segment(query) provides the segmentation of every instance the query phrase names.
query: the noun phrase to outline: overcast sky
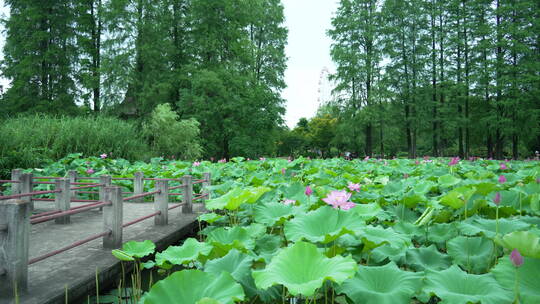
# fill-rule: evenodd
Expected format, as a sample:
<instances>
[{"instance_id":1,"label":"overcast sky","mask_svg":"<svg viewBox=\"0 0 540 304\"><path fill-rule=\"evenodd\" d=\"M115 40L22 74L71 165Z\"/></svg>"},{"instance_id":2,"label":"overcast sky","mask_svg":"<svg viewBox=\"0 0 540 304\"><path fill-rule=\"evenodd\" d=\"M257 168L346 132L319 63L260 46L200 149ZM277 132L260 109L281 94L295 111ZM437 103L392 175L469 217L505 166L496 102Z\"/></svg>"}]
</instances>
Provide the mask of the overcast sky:
<instances>
[{"instance_id":1,"label":"overcast sky","mask_svg":"<svg viewBox=\"0 0 540 304\"><path fill-rule=\"evenodd\" d=\"M289 30L289 37L286 52L288 59L288 67L284 77L288 86L283 92L283 97L286 101L286 110L285 121L289 127L293 127L301 117L312 117L318 108L319 82L321 72L325 67L333 71L334 67L331 61L329 53L331 41L325 33L330 27L331 18L337 8L337 0L282 0L285 8L286 25ZM0 15L7 14L8 10L4 6L4 0L0 0ZM3 50L5 34L3 31L0 35L0 50ZM0 84L5 85L5 79L0 79ZM0 60L3 53L0 51Z\"/></svg>"}]
</instances>

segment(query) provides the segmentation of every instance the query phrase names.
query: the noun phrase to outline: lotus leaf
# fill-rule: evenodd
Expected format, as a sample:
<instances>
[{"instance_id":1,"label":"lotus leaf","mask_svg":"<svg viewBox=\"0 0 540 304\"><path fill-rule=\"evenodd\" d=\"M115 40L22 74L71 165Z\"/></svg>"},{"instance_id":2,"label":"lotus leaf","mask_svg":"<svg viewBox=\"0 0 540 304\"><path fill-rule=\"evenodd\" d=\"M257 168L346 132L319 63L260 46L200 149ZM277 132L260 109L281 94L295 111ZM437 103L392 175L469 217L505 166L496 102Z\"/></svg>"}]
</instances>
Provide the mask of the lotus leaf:
<instances>
[{"instance_id":1,"label":"lotus leaf","mask_svg":"<svg viewBox=\"0 0 540 304\"><path fill-rule=\"evenodd\" d=\"M446 304L490 303L495 304L507 304L512 302L513 298L513 293L509 290L502 288L491 274L476 275L468 274L460 269L456 264L447 269L437 272L428 272L423 291L437 296L443 300L439 303Z\"/></svg>"},{"instance_id":2,"label":"lotus leaf","mask_svg":"<svg viewBox=\"0 0 540 304\"><path fill-rule=\"evenodd\" d=\"M396 232L391 228L387 228L385 229L379 226L374 227L372 226L366 226L358 235L361 239L364 244L364 251L370 250L384 244L387 244L393 248L400 248L407 247L411 242L410 238L405 235Z\"/></svg>"},{"instance_id":3,"label":"lotus leaf","mask_svg":"<svg viewBox=\"0 0 540 304\"><path fill-rule=\"evenodd\" d=\"M454 262L470 272L479 273L485 272L488 270L494 250L493 242L485 237L470 237L458 236L448 241L447 246L448 254L453 258Z\"/></svg>"},{"instance_id":4,"label":"lotus leaf","mask_svg":"<svg viewBox=\"0 0 540 304\"><path fill-rule=\"evenodd\" d=\"M168 277L154 284L150 290L144 297L143 304L160 304L164 303L173 304L181 304L214 303L231 304L237 302L243 301L245 296L241 286L235 282L232 276L228 272L223 272L218 275L203 272L199 270L183 270L174 273Z\"/></svg>"},{"instance_id":5,"label":"lotus leaf","mask_svg":"<svg viewBox=\"0 0 540 304\"><path fill-rule=\"evenodd\" d=\"M326 206L305 214L299 215L284 225L284 230L287 240L295 242L304 239L314 242L328 243L336 239L340 236L347 233L353 233L361 230L365 225L353 212L343 211Z\"/></svg>"},{"instance_id":6,"label":"lotus leaf","mask_svg":"<svg viewBox=\"0 0 540 304\"><path fill-rule=\"evenodd\" d=\"M447 255L440 253L434 245L430 245L429 247L425 247L413 248L408 249L406 253L406 262L409 267L417 271L423 271L427 269L436 271L446 269L452 265L451 258Z\"/></svg>"},{"instance_id":7,"label":"lotus leaf","mask_svg":"<svg viewBox=\"0 0 540 304\"><path fill-rule=\"evenodd\" d=\"M264 224L268 226L272 226L277 223L281 224L287 219L293 216L294 210L292 206L288 206L281 203L274 203L276 202L257 206L255 207L254 218L256 222Z\"/></svg>"},{"instance_id":8,"label":"lotus leaf","mask_svg":"<svg viewBox=\"0 0 540 304\"><path fill-rule=\"evenodd\" d=\"M122 251L123 251L129 255L137 258L141 258L149 255L153 253L154 253L155 249L156 248L154 243L148 240L147 240L140 242L134 241L130 241L126 243L124 243L122 247Z\"/></svg>"},{"instance_id":9,"label":"lotus leaf","mask_svg":"<svg viewBox=\"0 0 540 304\"><path fill-rule=\"evenodd\" d=\"M422 283L422 275L417 273L403 271L398 268L395 263L392 262L382 266L361 267L353 278L345 281L342 285L337 288L337 292L346 294L354 303L363 304L391 304L402 303L406 304L410 303L413 296L421 289Z\"/></svg>"},{"instance_id":10,"label":"lotus leaf","mask_svg":"<svg viewBox=\"0 0 540 304\"><path fill-rule=\"evenodd\" d=\"M317 248L314 244L303 242L296 243L290 247L284 248L273 258L271 262L265 269L261 270L253 271L253 277L258 288L266 289L274 285L279 284L284 285L293 296L300 295L309 297L328 280L340 284L347 279L353 277L357 269L357 265L351 256L346 257L338 256L331 258L325 257Z\"/></svg>"},{"instance_id":11,"label":"lotus leaf","mask_svg":"<svg viewBox=\"0 0 540 304\"><path fill-rule=\"evenodd\" d=\"M504 235L501 239L500 237L495 239L496 243L504 247L509 250L517 249L523 256L536 258L540 259L540 237L537 235L529 231L517 231Z\"/></svg>"},{"instance_id":12,"label":"lotus leaf","mask_svg":"<svg viewBox=\"0 0 540 304\"><path fill-rule=\"evenodd\" d=\"M189 238L180 246L170 246L165 250L160 253L156 253L156 264L160 266L167 262L174 265L179 265L186 264L198 260L200 256L208 256L213 248L210 244L198 242L195 238Z\"/></svg>"},{"instance_id":13,"label":"lotus leaf","mask_svg":"<svg viewBox=\"0 0 540 304\"><path fill-rule=\"evenodd\" d=\"M520 299L522 304L535 304L540 303L540 281L538 277L540 273L540 259L537 259L525 257L523 265L516 269L512 264L508 256L507 255L500 258L496 266L490 270L500 284L500 285L508 289L513 289L515 282L515 272L518 271L519 285Z\"/></svg>"},{"instance_id":14,"label":"lotus leaf","mask_svg":"<svg viewBox=\"0 0 540 304\"><path fill-rule=\"evenodd\" d=\"M226 194L218 198L206 201L206 208L209 210L223 209L232 210L237 210L243 203L247 203L251 204L256 202L263 194L271 190L270 188L266 187L255 187L239 188L239 187L233 189Z\"/></svg>"},{"instance_id":15,"label":"lotus leaf","mask_svg":"<svg viewBox=\"0 0 540 304\"><path fill-rule=\"evenodd\" d=\"M218 251L217 254L221 256L225 255L227 252L233 248L243 251L253 249L254 245L254 239L252 239L251 235L247 229L239 226L236 226L232 228L226 228L222 227L212 230L208 235L207 242L213 245L214 249Z\"/></svg>"}]
</instances>

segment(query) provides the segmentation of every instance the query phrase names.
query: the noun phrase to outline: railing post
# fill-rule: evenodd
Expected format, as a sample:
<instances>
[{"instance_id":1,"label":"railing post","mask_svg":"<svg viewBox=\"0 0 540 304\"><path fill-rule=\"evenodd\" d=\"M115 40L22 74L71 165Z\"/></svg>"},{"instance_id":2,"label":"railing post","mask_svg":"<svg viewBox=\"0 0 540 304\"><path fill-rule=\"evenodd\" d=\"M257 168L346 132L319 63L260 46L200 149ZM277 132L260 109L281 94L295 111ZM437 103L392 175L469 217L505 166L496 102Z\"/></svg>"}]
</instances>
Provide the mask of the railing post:
<instances>
[{"instance_id":1,"label":"railing post","mask_svg":"<svg viewBox=\"0 0 540 304\"><path fill-rule=\"evenodd\" d=\"M205 205L206 200L210 199L210 191L207 187L211 186L211 173L207 172L202 174L205 181L202 184L202 189L201 194L205 196L201 199L202 204L202 208L201 212L207 212Z\"/></svg>"},{"instance_id":2,"label":"railing post","mask_svg":"<svg viewBox=\"0 0 540 304\"><path fill-rule=\"evenodd\" d=\"M184 175L182 179L183 184L182 203L184 204L182 207L182 213L188 214L193 212L192 209L193 186L192 180L192 176L190 175Z\"/></svg>"},{"instance_id":3,"label":"railing post","mask_svg":"<svg viewBox=\"0 0 540 304\"><path fill-rule=\"evenodd\" d=\"M143 172L135 172L134 175L134 195L142 194L144 191L144 179L143 181L144 176ZM144 201L144 197L142 197L134 200L134 202L139 203L143 203Z\"/></svg>"},{"instance_id":4,"label":"railing post","mask_svg":"<svg viewBox=\"0 0 540 304\"><path fill-rule=\"evenodd\" d=\"M168 196L169 189L168 191L169 186L167 180L157 180L155 184L155 189L161 191L154 195L154 205L155 211L159 211L162 212L154 217L155 225L163 226L168 224L168 200L169 194Z\"/></svg>"},{"instance_id":5,"label":"railing post","mask_svg":"<svg viewBox=\"0 0 540 304\"><path fill-rule=\"evenodd\" d=\"M20 182L23 173L22 169L13 169L11 173L11 180L19 181ZM22 183L12 183L11 188L12 195L13 194L20 194L21 192Z\"/></svg>"},{"instance_id":6,"label":"railing post","mask_svg":"<svg viewBox=\"0 0 540 304\"><path fill-rule=\"evenodd\" d=\"M71 184L75 183L77 180L77 171L75 170L69 170L67 175L70 183ZM71 190L70 193L70 197L71 199L75 199L76 198L77 192L76 190Z\"/></svg>"},{"instance_id":7,"label":"railing post","mask_svg":"<svg viewBox=\"0 0 540 304\"><path fill-rule=\"evenodd\" d=\"M111 204L103 207L103 215L104 227L105 231L109 230L111 233L103 237L103 247L107 249L113 249L121 247L122 243L122 236L123 232L122 228L123 214L123 200L121 192L121 188L116 186L106 187L105 190L106 202L110 202Z\"/></svg>"},{"instance_id":8,"label":"railing post","mask_svg":"<svg viewBox=\"0 0 540 304\"><path fill-rule=\"evenodd\" d=\"M110 187L112 184L112 179L110 175L101 175L99 179L99 183L104 185L99 187L99 199L97 199L101 202L105 202L107 198L106 197L106 193L105 189L106 187ZM100 207L99 210L102 211L104 207Z\"/></svg>"},{"instance_id":9,"label":"railing post","mask_svg":"<svg viewBox=\"0 0 540 304\"><path fill-rule=\"evenodd\" d=\"M69 179L65 178L60 178L62 179L57 179L55 183L56 189L60 190L62 191L55 194L55 204L56 210L65 211L69 210L71 201L70 196L70 183ZM55 219L55 224L70 224L70 216L66 215Z\"/></svg>"},{"instance_id":10,"label":"railing post","mask_svg":"<svg viewBox=\"0 0 540 304\"><path fill-rule=\"evenodd\" d=\"M0 294L5 295L14 294L15 288L20 292L26 292L28 284L28 263L29 247L30 217L31 211L29 207L29 203L21 200L8 200L0 202Z\"/></svg>"},{"instance_id":11,"label":"railing post","mask_svg":"<svg viewBox=\"0 0 540 304\"><path fill-rule=\"evenodd\" d=\"M21 175L21 180L20 178L21 184L21 193L29 193L33 191L33 174L31 173L25 173ZM27 197L23 197L20 199L29 204L30 211L34 209L33 199L32 196L25 196Z\"/></svg>"}]
</instances>

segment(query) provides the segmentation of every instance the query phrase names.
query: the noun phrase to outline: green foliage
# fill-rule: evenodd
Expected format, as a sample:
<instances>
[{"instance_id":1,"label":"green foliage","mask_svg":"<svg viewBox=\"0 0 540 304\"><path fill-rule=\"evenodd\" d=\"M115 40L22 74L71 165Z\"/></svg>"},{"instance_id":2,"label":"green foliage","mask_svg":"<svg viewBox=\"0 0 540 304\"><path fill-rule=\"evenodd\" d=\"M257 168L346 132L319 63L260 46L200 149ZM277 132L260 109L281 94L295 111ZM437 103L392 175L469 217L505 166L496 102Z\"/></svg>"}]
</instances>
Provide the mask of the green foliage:
<instances>
[{"instance_id":1,"label":"green foliage","mask_svg":"<svg viewBox=\"0 0 540 304\"><path fill-rule=\"evenodd\" d=\"M160 104L153 111L148 123L143 125L143 132L152 143L153 150L159 154L169 156L175 156L180 159L195 159L201 156L203 149L199 142L199 138L200 132L199 128L200 124L195 119L183 120L178 121L178 114L172 110L170 104Z\"/></svg>"},{"instance_id":2,"label":"green foliage","mask_svg":"<svg viewBox=\"0 0 540 304\"><path fill-rule=\"evenodd\" d=\"M113 118L100 116L96 117L54 117L38 115L40 116L23 116L0 121L0 168L5 171L0 172L0 175L7 176L12 168L35 168L50 160L57 160L71 153L81 153L87 156L98 156L105 153L110 156L135 160L144 158L150 155L149 147L141 139L133 124Z\"/></svg>"}]
</instances>

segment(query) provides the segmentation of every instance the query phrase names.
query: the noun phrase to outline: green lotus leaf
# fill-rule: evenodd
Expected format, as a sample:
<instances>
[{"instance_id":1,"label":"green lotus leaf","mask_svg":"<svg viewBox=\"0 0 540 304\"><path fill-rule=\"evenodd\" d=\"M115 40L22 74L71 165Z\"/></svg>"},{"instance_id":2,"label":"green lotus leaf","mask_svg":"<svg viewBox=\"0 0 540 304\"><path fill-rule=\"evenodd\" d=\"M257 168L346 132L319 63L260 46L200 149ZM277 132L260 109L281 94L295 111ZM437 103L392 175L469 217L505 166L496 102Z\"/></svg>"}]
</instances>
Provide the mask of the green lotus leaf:
<instances>
[{"instance_id":1,"label":"green lotus leaf","mask_svg":"<svg viewBox=\"0 0 540 304\"><path fill-rule=\"evenodd\" d=\"M423 180L419 182L413 187L414 192L418 194L426 194L431 191L432 188L436 185L435 183L428 180Z\"/></svg>"},{"instance_id":2,"label":"green lotus leaf","mask_svg":"<svg viewBox=\"0 0 540 304\"><path fill-rule=\"evenodd\" d=\"M501 238L499 237L495 239L495 242L501 246L509 250L517 249L523 256L531 257L536 258L540 258L540 237L537 235L529 231L517 231L505 235Z\"/></svg>"},{"instance_id":3,"label":"green lotus leaf","mask_svg":"<svg viewBox=\"0 0 540 304\"><path fill-rule=\"evenodd\" d=\"M387 244L393 248L400 248L407 247L411 242L410 238L405 235L396 232L391 228L387 228L385 229L379 226L366 226L358 235L361 239L364 244L364 251L367 251L382 245Z\"/></svg>"},{"instance_id":4,"label":"green lotus leaf","mask_svg":"<svg viewBox=\"0 0 540 304\"><path fill-rule=\"evenodd\" d=\"M412 269L416 271L423 271L427 269L436 271L446 269L452 265L452 262L450 257L438 251L434 244L427 247L412 248L408 249L406 253L406 262L408 266Z\"/></svg>"},{"instance_id":5,"label":"green lotus leaf","mask_svg":"<svg viewBox=\"0 0 540 304\"><path fill-rule=\"evenodd\" d=\"M325 257L317 248L314 244L304 242L300 241L289 247L283 249L274 257L269 265L264 270L253 271L253 276L257 288L266 289L274 285L279 284L284 285L293 296L300 295L308 297L313 295L316 289L320 288L324 282L328 280L340 284L347 279L353 277L357 269L357 265L351 256L346 257L338 256L331 258Z\"/></svg>"},{"instance_id":6,"label":"green lotus leaf","mask_svg":"<svg viewBox=\"0 0 540 304\"><path fill-rule=\"evenodd\" d=\"M205 272L213 273L217 275L224 271L230 273L236 281L241 284L248 297L255 297L260 298L264 302L268 302L276 299L281 296L280 290L276 287L269 288L268 290L261 290L256 288L253 277L251 275L251 267L253 263L253 258L234 249L225 256L221 258L212 260L207 262L204 268Z\"/></svg>"},{"instance_id":7,"label":"green lotus leaf","mask_svg":"<svg viewBox=\"0 0 540 304\"><path fill-rule=\"evenodd\" d=\"M245 227L236 226L232 228L221 227L213 230L208 234L206 242L212 244L218 255L222 256L229 252L231 249L235 248L241 251L249 250L253 249L254 245L254 238L253 240L250 233Z\"/></svg>"},{"instance_id":8,"label":"green lotus leaf","mask_svg":"<svg viewBox=\"0 0 540 304\"><path fill-rule=\"evenodd\" d=\"M405 247L395 248L387 244L383 245L373 249L370 256L370 261L375 261L373 262L379 263L383 262L387 258L391 261L398 263L404 258L407 248Z\"/></svg>"},{"instance_id":9,"label":"green lotus leaf","mask_svg":"<svg viewBox=\"0 0 540 304\"><path fill-rule=\"evenodd\" d=\"M111 251L112 255L121 261L133 261L135 260L133 256L132 255L128 253L118 249L115 249Z\"/></svg>"},{"instance_id":10,"label":"green lotus leaf","mask_svg":"<svg viewBox=\"0 0 540 304\"><path fill-rule=\"evenodd\" d=\"M489 238L494 238L496 234L496 220L486 219L475 216L463 221L458 224L459 230L464 234L469 236L473 236L478 234L482 234ZM498 222L499 228L499 234L506 234L516 231L527 230L531 225L527 223L516 218L510 219L504 218L500 218Z\"/></svg>"},{"instance_id":11,"label":"green lotus leaf","mask_svg":"<svg viewBox=\"0 0 540 304\"><path fill-rule=\"evenodd\" d=\"M463 186L448 192L440 198L441 204L452 207L452 208L457 209L461 208L468 202L472 195L476 192L476 188L472 188L465 186Z\"/></svg>"},{"instance_id":12,"label":"green lotus leaf","mask_svg":"<svg viewBox=\"0 0 540 304\"><path fill-rule=\"evenodd\" d=\"M149 240L147 240L140 242L134 241L130 241L126 243L123 244L122 249L125 253L134 257L141 258L149 255L153 253L154 253L156 247L154 243Z\"/></svg>"},{"instance_id":13,"label":"green lotus leaf","mask_svg":"<svg viewBox=\"0 0 540 304\"><path fill-rule=\"evenodd\" d=\"M512 264L508 256L503 256L498 261L497 265L490 270L500 284L500 285L508 289L513 289L515 285L516 271L518 272L520 299L520 303L525 304L535 304L540 303L540 280L537 278L540 273L540 259L524 257L524 262L522 266L516 269Z\"/></svg>"},{"instance_id":14,"label":"green lotus leaf","mask_svg":"<svg viewBox=\"0 0 540 304\"><path fill-rule=\"evenodd\" d=\"M200 256L208 256L210 253L213 247L212 245L206 243L202 243L193 238L189 238L180 246L170 246L165 250L160 253L156 253L156 264L161 267L165 262L169 262L170 264L177 265L187 264L193 261L198 260Z\"/></svg>"},{"instance_id":15,"label":"green lotus leaf","mask_svg":"<svg viewBox=\"0 0 540 304\"><path fill-rule=\"evenodd\" d=\"M383 211L379 204L377 203L370 203L366 204L358 204L353 208L349 211L353 213L354 213L361 219L365 221L368 221L372 219L377 217L379 214L383 212Z\"/></svg>"},{"instance_id":16,"label":"green lotus leaf","mask_svg":"<svg viewBox=\"0 0 540 304\"><path fill-rule=\"evenodd\" d=\"M428 230L428 240L437 244L441 247L445 247L445 244L448 239L452 239L458 235L458 231L457 227L455 223L441 223L435 224L430 226Z\"/></svg>"},{"instance_id":17,"label":"green lotus leaf","mask_svg":"<svg viewBox=\"0 0 540 304\"><path fill-rule=\"evenodd\" d=\"M328 243L336 239L340 236L348 233L352 234L357 231L360 231L365 225L353 212L343 211L326 206L305 214L299 215L290 221L285 223L284 230L287 240L295 242L304 239L314 242Z\"/></svg>"},{"instance_id":18,"label":"green lotus leaf","mask_svg":"<svg viewBox=\"0 0 540 304\"><path fill-rule=\"evenodd\" d=\"M438 179L438 184L440 187L447 188L454 186L460 183L461 181L461 179L449 174L441 176Z\"/></svg>"},{"instance_id":19,"label":"green lotus leaf","mask_svg":"<svg viewBox=\"0 0 540 304\"><path fill-rule=\"evenodd\" d=\"M197 217L198 221L205 222L207 222L211 224L223 217L224 216L214 213L206 213Z\"/></svg>"},{"instance_id":20,"label":"green lotus leaf","mask_svg":"<svg viewBox=\"0 0 540 304\"><path fill-rule=\"evenodd\" d=\"M403 271L398 268L395 263L391 262L383 266L360 267L354 278L345 281L342 285L337 288L338 293L343 293L349 297L354 303L361 304L391 304L402 303L406 304L410 303L413 296L421 289L422 283L422 275L417 273Z\"/></svg>"},{"instance_id":21,"label":"green lotus leaf","mask_svg":"<svg viewBox=\"0 0 540 304\"><path fill-rule=\"evenodd\" d=\"M468 274L460 269L456 264L447 269L437 272L429 272L423 290L431 295L435 295L441 299L441 304L457 304L480 303L505 304L512 303L513 297L513 293L509 290L502 288L491 274L476 275Z\"/></svg>"},{"instance_id":22,"label":"green lotus leaf","mask_svg":"<svg viewBox=\"0 0 540 304\"><path fill-rule=\"evenodd\" d=\"M484 237L469 237L459 236L452 239L447 242L447 249L448 253L458 265L470 272L481 273L488 270L491 262L491 257L493 254L494 246L492 241Z\"/></svg>"},{"instance_id":23,"label":"green lotus leaf","mask_svg":"<svg viewBox=\"0 0 540 304\"><path fill-rule=\"evenodd\" d=\"M268 234L263 236L256 241L255 252L261 257L268 263L279 249L282 243L282 239L280 236L272 234Z\"/></svg>"},{"instance_id":24,"label":"green lotus leaf","mask_svg":"<svg viewBox=\"0 0 540 304\"><path fill-rule=\"evenodd\" d=\"M281 224L287 219L294 215L294 210L292 206L288 206L281 203L272 202L264 205L256 206L254 212L254 219L256 222L264 224L268 226L272 226L277 223Z\"/></svg>"},{"instance_id":25,"label":"green lotus leaf","mask_svg":"<svg viewBox=\"0 0 540 304\"><path fill-rule=\"evenodd\" d=\"M233 189L226 194L214 199L206 201L206 208L209 210L223 209L232 210L237 210L242 204L247 203L251 204L256 202L263 194L271 190L270 188L266 187L252 187L242 188L238 187Z\"/></svg>"},{"instance_id":26,"label":"green lotus leaf","mask_svg":"<svg viewBox=\"0 0 540 304\"><path fill-rule=\"evenodd\" d=\"M223 272L218 275L203 272L199 270L183 270L174 273L166 278L157 282L152 287L141 302L145 304L163 304L161 303L180 304L214 303L231 304L237 302L243 301L245 296L240 284L236 283L231 275L227 272ZM204 299L205 302L198 302ZM214 302L209 301L214 299Z\"/></svg>"},{"instance_id":27,"label":"green lotus leaf","mask_svg":"<svg viewBox=\"0 0 540 304\"><path fill-rule=\"evenodd\" d=\"M196 302L196 304L221 304L220 302L214 299L208 298L202 298L202 299Z\"/></svg>"}]
</instances>

